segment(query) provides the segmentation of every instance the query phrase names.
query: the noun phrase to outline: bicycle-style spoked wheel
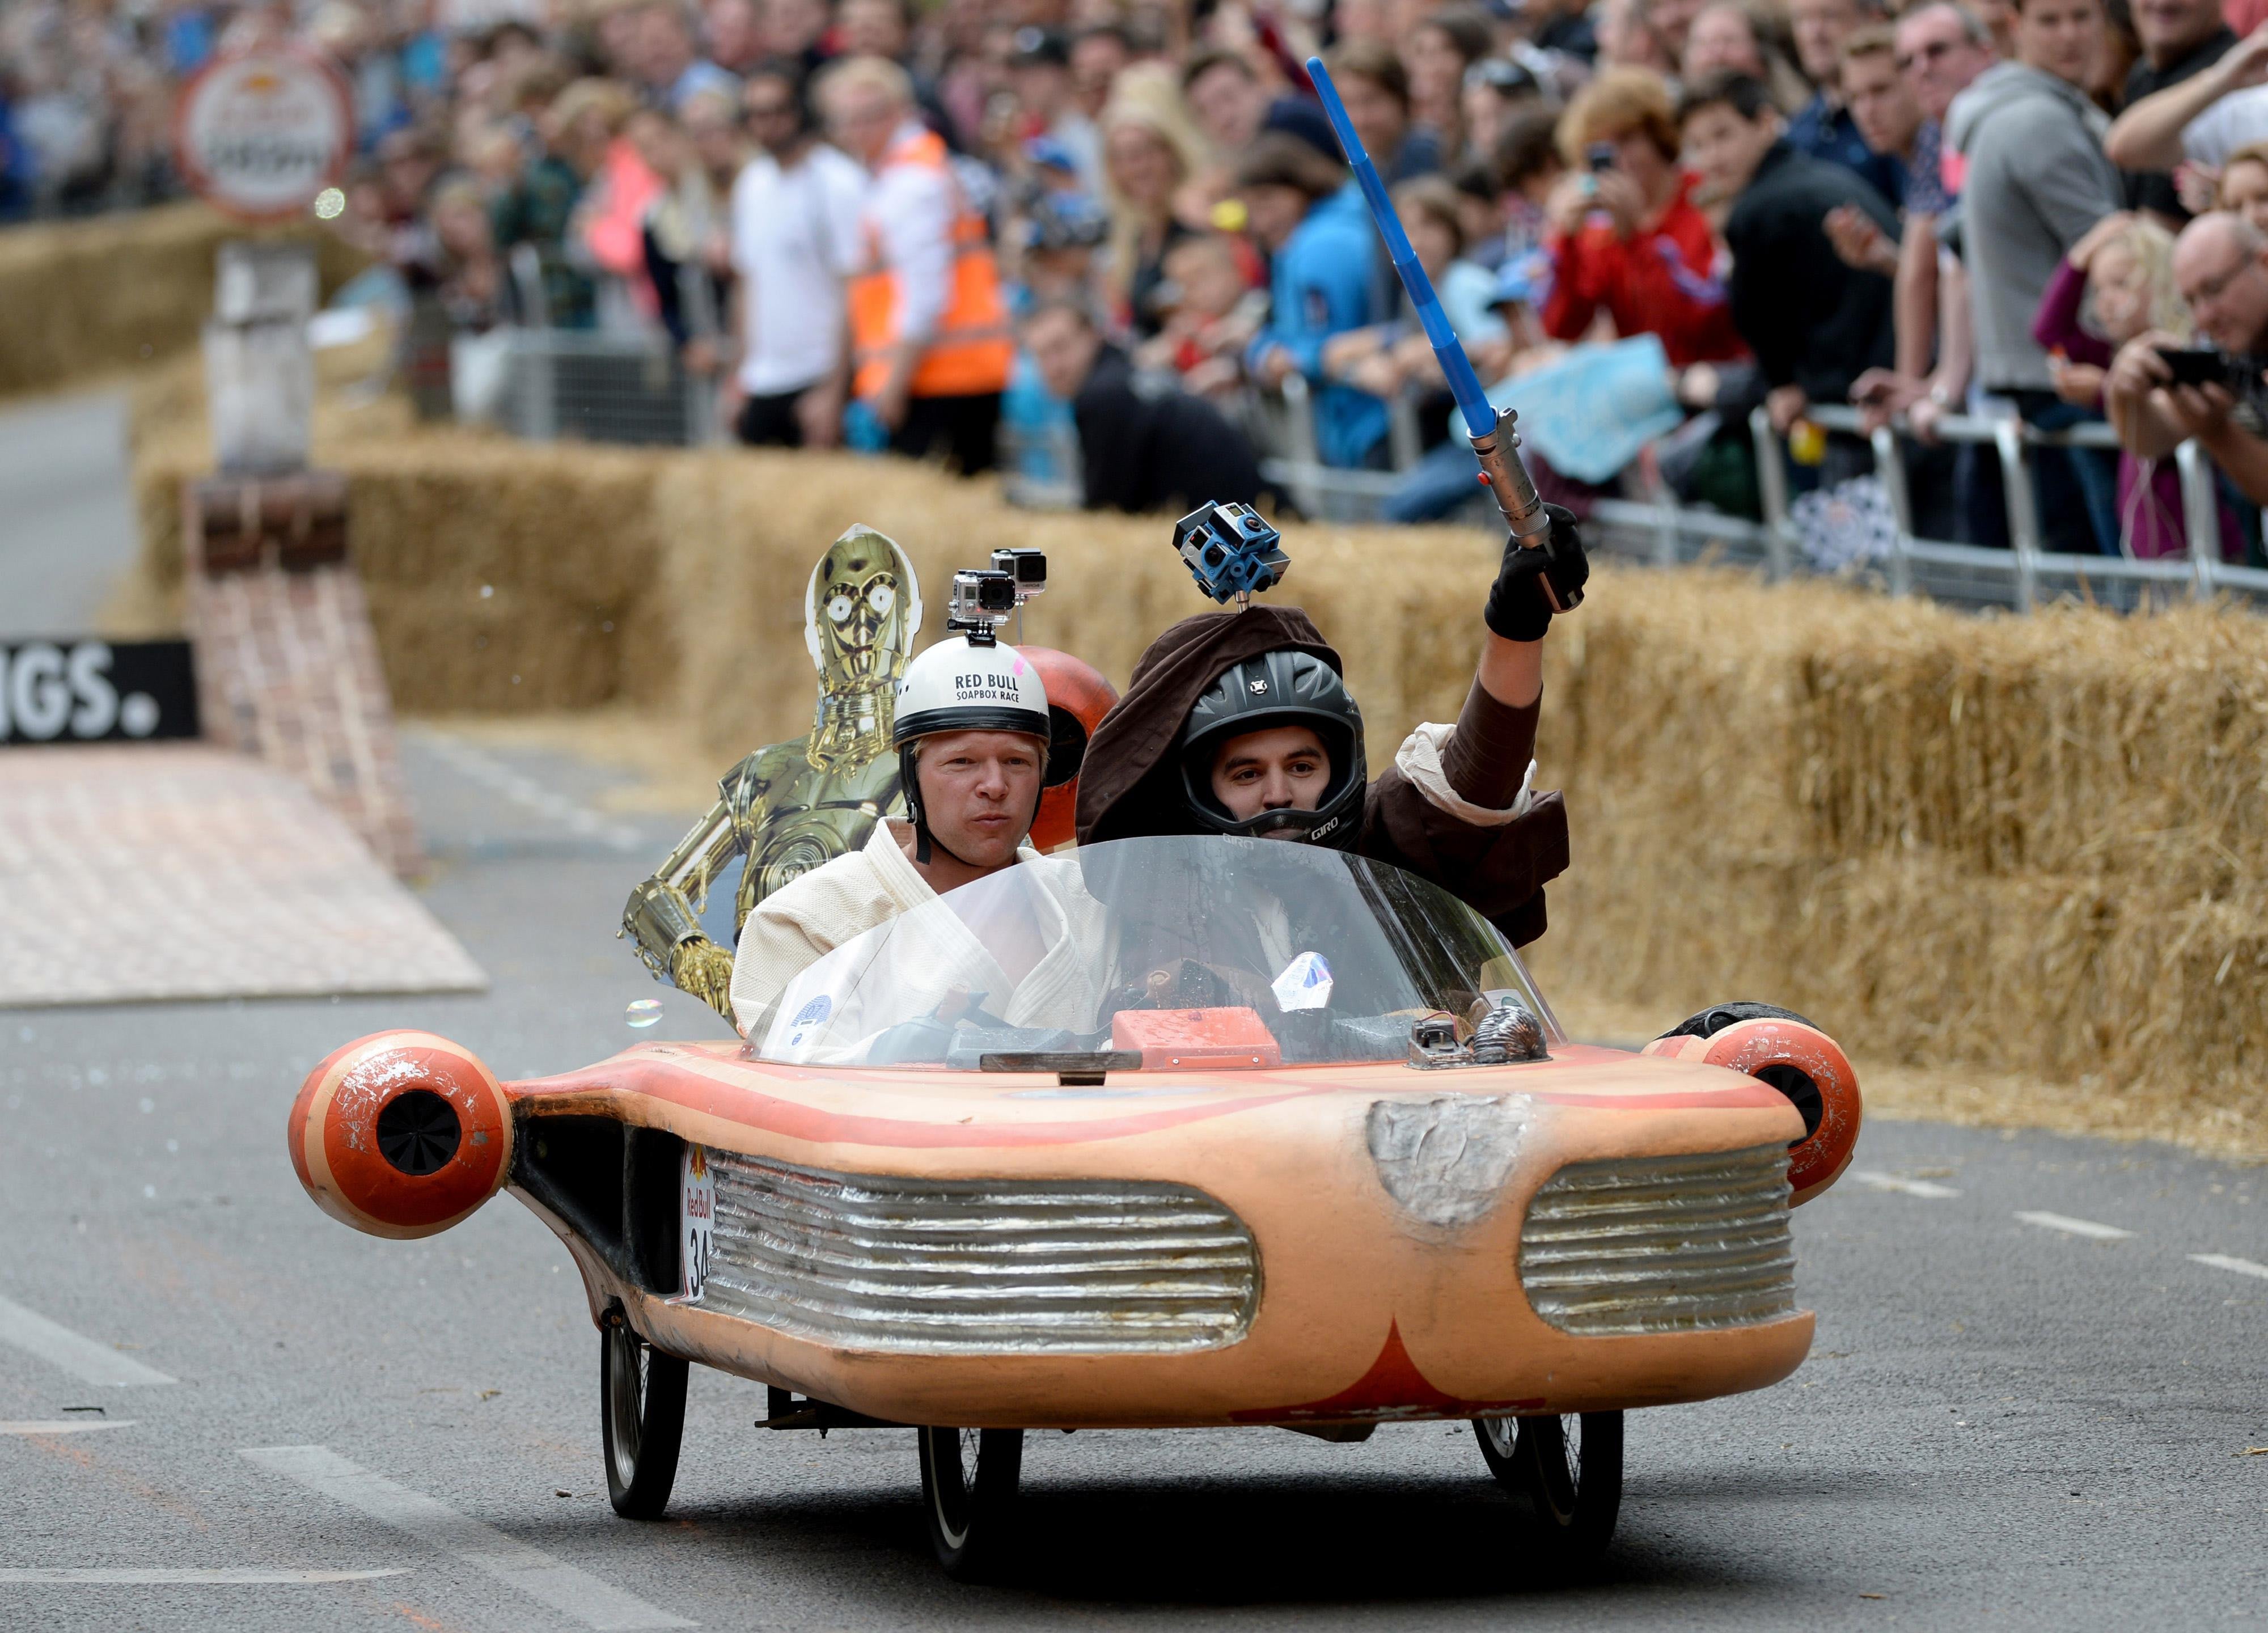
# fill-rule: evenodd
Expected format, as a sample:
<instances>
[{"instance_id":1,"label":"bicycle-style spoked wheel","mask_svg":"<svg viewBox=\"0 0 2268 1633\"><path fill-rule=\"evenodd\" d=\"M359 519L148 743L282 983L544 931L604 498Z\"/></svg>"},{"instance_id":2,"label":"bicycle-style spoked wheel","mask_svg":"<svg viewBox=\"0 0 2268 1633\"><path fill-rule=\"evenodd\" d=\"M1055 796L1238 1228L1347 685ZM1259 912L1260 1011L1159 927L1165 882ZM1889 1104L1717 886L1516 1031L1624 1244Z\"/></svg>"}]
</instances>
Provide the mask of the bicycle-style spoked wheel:
<instances>
[{"instance_id":1,"label":"bicycle-style spoked wheel","mask_svg":"<svg viewBox=\"0 0 2268 1633\"><path fill-rule=\"evenodd\" d=\"M918 1431L922 1482L927 1526L933 1549L947 1574L960 1580L981 1580L997 1570L1007 1549L1020 1469L1023 1431L924 1428Z\"/></svg>"},{"instance_id":2,"label":"bicycle-style spoked wheel","mask_svg":"<svg viewBox=\"0 0 2268 1633\"><path fill-rule=\"evenodd\" d=\"M1608 1547L1616 1526L1622 1494L1624 1419L1621 1411L1521 1418L1510 1462L1513 1479L1506 1481L1523 1492L1532 1511L1539 1540L1547 1542L1560 1558L1580 1563L1595 1560ZM1484 1456L1492 1451L1486 1429L1482 1430ZM1498 1459L1488 1457L1493 1470Z\"/></svg>"},{"instance_id":3,"label":"bicycle-style spoked wheel","mask_svg":"<svg viewBox=\"0 0 2268 1633\"><path fill-rule=\"evenodd\" d=\"M601 1330L601 1409L602 1445L610 1501L616 1512L625 1518L650 1519L659 1518L668 1500L679 1460L689 1368L685 1360L655 1351L617 1312Z\"/></svg>"}]
</instances>

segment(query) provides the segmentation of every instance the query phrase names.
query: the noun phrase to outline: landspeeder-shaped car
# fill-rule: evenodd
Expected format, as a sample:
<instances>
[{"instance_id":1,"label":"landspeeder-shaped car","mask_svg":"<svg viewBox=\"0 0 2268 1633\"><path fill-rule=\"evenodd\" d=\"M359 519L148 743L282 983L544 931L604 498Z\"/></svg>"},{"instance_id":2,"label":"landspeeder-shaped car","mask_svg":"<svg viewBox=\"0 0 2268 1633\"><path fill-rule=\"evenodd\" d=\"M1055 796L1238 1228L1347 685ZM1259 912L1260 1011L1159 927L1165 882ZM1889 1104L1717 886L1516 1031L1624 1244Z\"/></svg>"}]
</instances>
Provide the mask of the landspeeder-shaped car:
<instances>
[{"instance_id":1,"label":"landspeeder-shaped car","mask_svg":"<svg viewBox=\"0 0 2268 1633\"><path fill-rule=\"evenodd\" d=\"M1356 1442L1384 1421L1471 1419L1488 1465L1561 1558L1603 1548L1620 1504L1624 1412L1768 1387L1804 1359L1814 1319L1796 1305L1789 1210L1830 1185L1850 1158L1861 1112L1851 1066L1830 1039L1797 1018L1753 1004L1711 1010L1638 1053L1570 1042L1515 950L1471 908L1397 868L1318 847L1214 837L1116 841L1004 871L857 937L805 971L741 1042L649 1043L572 1074L502 1085L468 1051L426 1033L385 1033L342 1048L310 1074L290 1114L291 1159L318 1203L358 1230L405 1238L446 1230L506 1185L567 1244L600 1331L603 1443L613 1505L626 1517L658 1516L675 1476L689 1363L765 1383L770 1428L915 1428L930 1532L948 1571L981 1575L1008 1545L1026 1430L1272 1425Z\"/></svg>"}]
</instances>

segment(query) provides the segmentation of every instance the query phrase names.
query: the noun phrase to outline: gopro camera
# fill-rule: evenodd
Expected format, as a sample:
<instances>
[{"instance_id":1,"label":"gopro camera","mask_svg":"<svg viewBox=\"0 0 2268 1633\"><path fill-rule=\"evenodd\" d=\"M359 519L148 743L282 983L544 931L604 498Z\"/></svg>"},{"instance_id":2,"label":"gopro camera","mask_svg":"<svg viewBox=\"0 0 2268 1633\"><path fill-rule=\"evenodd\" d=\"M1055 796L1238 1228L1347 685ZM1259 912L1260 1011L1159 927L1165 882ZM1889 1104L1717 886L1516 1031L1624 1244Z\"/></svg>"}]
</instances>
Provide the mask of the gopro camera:
<instances>
[{"instance_id":1,"label":"gopro camera","mask_svg":"<svg viewBox=\"0 0 2268 1633\"><path fill-rule=\"evenodd\" d=\"M965 634L971 646L996 645L998 628L1014 614L1020 600L1013 575L1005 570L961 570L955 571L951 586L946 629Z\"/></svg>"},{"instance_id":2,"label":"gopro camera","mask_svg":"<svg viewBox=\"0 0 2268 1633\"><path fill-rule=\"evenodd\" d=\"M1249 597L1279 584L1289 566L1288 558L1281 548L1280 533L1251 507L1237 503L1215 503L1202 506L1175 522L1172 542L1201 590L1221 604L1235 597L1241 607L1248 603Z\"/></svg>"},{"instance_id":3,"label":"gopro camera","mask_svg":"<svg viewBox=\"0 0 2268 1633\"><path fill-rule=\"evenodd\" d=\"M1047 563L1045 551L1036 548L999 548L991 553L991 570L1007 573L1013 579L1015 601L1020 606L1047 588Z\"/></svg>"}]
</instances>

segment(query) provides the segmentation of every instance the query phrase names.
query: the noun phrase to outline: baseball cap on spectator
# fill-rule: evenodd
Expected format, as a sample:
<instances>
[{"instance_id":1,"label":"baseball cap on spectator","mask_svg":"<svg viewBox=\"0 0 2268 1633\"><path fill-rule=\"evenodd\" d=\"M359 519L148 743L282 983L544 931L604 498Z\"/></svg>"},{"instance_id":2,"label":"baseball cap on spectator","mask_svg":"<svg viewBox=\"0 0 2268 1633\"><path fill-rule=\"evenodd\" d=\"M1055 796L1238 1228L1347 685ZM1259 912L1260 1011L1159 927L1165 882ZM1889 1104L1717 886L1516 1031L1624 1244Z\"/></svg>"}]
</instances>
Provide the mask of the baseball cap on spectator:
<instances>
[{"instance_id":1,"label":"baseball cap on spectator","mask_svg":"<svg viewBox=\"0 0 2268 1633\"><path fill-rule=\"evenodd\" d=\"M1078 161L1064 143L1050 136L1038 136L1026 139L1022 144L1022 152L1027 160L1035 166L1057 171L1074 177L1078 174Z\"/></svg>"},{"instance_id":2,"label":"baseball cap on spectator","mask_svg":"<svg viewBox=\"0 0 2268 1633\"><path fill-rule=\"evenodd\" d=\"M1484 57L1469 64L1464 73L1464 85L1468 90L1485 86L1508 99L1543 93L1535 77L1526 67L1503 57Z\"/></svg>"},{"instance_id":3,"label":"baseball cap on spectator","mask_svg":"<svg viewBox=\"0 0 2268 1633\"><path fill-rule=\"evenodd\" d=\"M1043 195L1028 208L1023 220L1021 236L1024 249L1042 251L1098 247L1109 238L1109 219L1097 201L1084 193L1065 192Z\"/></svg>"}]
</instances>

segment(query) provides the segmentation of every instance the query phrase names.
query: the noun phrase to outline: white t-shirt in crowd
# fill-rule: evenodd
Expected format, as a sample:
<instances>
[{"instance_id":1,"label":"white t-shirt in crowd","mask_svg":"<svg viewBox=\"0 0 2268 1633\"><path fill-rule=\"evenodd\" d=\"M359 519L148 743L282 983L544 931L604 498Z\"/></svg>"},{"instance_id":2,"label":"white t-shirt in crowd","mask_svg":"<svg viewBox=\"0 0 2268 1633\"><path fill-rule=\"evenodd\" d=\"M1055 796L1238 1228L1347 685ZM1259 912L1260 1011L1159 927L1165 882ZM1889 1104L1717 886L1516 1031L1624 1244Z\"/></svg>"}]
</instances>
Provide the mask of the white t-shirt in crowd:
<instances>
[{"instance_id":1,"label":"white t-shirt in crowd","mask_svg":"<svg viewBox=\"0 0 2268 1633\"><path fill-rule=\"evenodd\" d=\"M2237 91L2221 98L2187 126L2181 134L2184 154L2192 162L2218 168L2225 164L2229 155L2254 143L2268 140L2268 85Z\"/></svg>"},{"instance_id":2,"label":"white t-shirt in crowd","mask_svg":"<svg viewBox=\"0 0 2268 1633\"><path fill-rule=\"evenodd\" d=\"M747 313L747 349L738 373L740 387L750 395L780 395L801 391L828 375L838 364L843 340L843 286L861 257L860 211L869 181L863 168L835 148L814 143L792 169L784 170L770 155L758 155L738 175L732 194L732 255Z\"/></svg>"}]
</instances>

